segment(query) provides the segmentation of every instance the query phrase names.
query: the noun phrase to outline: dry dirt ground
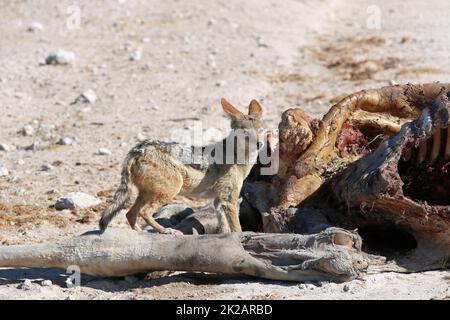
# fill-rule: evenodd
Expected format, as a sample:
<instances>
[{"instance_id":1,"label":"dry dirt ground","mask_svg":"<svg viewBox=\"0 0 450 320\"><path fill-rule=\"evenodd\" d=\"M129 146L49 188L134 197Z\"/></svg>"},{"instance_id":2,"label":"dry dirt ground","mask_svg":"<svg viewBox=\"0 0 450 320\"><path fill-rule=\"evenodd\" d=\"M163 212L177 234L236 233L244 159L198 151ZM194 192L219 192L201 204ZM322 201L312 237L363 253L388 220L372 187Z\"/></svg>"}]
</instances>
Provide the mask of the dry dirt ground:
<instances>
[{"instance_id":1,"label":"dry dirt ground","mask_svg":"<svg viewBox=\"0 0 450 320\"><path fill-rule=\"evenodd\" d=\"M129 148L139 139L145 137L180 140L188 136L195 126L205 131L205 142L221 138L228 131L228 124L220 108L219 99L223 96L233 103L244 108L253 97L263 102L267 126L276 129L282 110L299 105L316 118L323 115L340 96L365 88L381 87L394 81L399 83L436 81L450 82L450 63L449 2L445 0L420 1L364 0L343 1L273 0L225 1L134 0L94 1L0 0L0 143L9 145L9 151L0 151L0 165L8 168L8 174L0 178L0 245L31 243L72 236L95 228L101 210L110 198L119 178L121 162ZM241 299L448 299L450 279L446 270L407 275L392 273L370 275L346 284L303 284L274 282L203 274L179 273L156 279L102 279L82 276L82 287L67 288L64 281L67 275L61 270L0 269L0 298L63 299L206 299L217 298ZM91 209L59 212L52 207L58 197L72 191L82 191L99 197L103 203ZM48 55L60 48L74 52L75 60L71 66L41 65ZM98 98L94 103L71 104L79 94L88 89L94 90ZM75 142L68 146L55 144L61 137L71 137ZM27 124L34 129L32 135L24 136L22 130ZM99 147L110 149L111 155L97 155ZM123 215L113 227L126 227ZM42 24L42 30L28 30L36 22ZM41 280L52 279L53 285L43 287ZM22 286L23 279L32 279L31 285ZM34 150L24 150L34 143ZM49 163L51 170L42 170Z\"/></svg>"}]
</instances>

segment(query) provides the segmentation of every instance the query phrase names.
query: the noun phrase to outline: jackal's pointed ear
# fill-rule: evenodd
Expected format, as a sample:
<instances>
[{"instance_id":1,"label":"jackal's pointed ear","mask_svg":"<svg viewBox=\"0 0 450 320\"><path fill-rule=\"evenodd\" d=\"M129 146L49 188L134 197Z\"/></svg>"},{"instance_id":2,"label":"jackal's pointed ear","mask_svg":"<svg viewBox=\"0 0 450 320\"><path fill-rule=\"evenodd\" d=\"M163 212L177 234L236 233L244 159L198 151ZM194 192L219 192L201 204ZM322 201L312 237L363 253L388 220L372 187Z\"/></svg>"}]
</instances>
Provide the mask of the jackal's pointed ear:
<instances>
[{"instance_id":1,"label":"jackal's pointed ear","mask_svg":"<svg viewBox=\"0 0 450 320\"><path fill-rule=\"evenodd\" d=\"M233 119L242 119L244 116L244 114L231 105L226 99L222 98L221 99L221 104L222 106L224 111Z\"/></svg>"},{"instance_id":2,"label":"jackal's pointed ear","mask_svg":"<svg viewBox=\"0 0 450 320\"><path fill-rule=\"evenodd\" d=\"M249 115L261 116L262 112L262 108L260 104L254 99L250 102L249 107Z\"/></svg>"}]
</instances>

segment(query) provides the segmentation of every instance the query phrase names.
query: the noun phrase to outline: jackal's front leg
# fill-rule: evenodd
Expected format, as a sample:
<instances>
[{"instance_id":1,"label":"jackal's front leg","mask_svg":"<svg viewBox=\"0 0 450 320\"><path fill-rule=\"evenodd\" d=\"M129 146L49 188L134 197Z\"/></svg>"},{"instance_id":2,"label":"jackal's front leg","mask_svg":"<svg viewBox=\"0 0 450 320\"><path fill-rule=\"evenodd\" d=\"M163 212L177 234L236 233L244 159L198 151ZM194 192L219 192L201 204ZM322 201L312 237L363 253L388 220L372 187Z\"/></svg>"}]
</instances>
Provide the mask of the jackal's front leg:
<instances>
[{"instance_id":1,"label":"jackal's front leg","mask_svg":"<svg viewBox=\"0 0 450 320\"><path fill-rule=\"evenodd\" d=\"M240 232L242 231L240 223L239 218L238 202L232 202L225 200L216 199L215 203L215 207L218 217L219 225L221 233L236 232Z\"/></svg>"}]
</instances>

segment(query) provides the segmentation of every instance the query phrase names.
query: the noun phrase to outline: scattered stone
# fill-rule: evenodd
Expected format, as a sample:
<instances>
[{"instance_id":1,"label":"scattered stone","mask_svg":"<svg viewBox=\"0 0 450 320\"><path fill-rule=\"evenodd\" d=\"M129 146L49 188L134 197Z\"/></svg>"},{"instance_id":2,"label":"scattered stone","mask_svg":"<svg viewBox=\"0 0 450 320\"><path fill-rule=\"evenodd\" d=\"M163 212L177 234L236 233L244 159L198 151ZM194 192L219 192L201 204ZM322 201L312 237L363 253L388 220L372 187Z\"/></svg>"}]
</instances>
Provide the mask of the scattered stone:
<instances>
[{"instance_id":1,"label":"scattered stone","mask_svg":"<svg viewBox=\"0 0 450 320\"><path fill-rule=\"evenodd\" d=\"M61 197L56 201L55 206L57 210L71 209L81 208L79 209L88 208L99 204L102 202L98 198L82 192L73 192Z\"/></svg>"},{"instance_id":2,"label":"scattered stone","mask_svg":"<svg viewBox=\"0 0 450 320\"><path fill-rule=\"evenodd\" d=\"M54 169L54 166L48 163L43 165L42 164L41 170L44 171L50 171Z\"/></svg>"},{"instance_id":3,"label":"scattered stone","mask_svg":"<svg viewBox=\"0 0 450 320\"><path fill-rule=\"evenodd\" d=\"M146 140L146 138L144 134L140 133L138 133L136 137L136 138L138 141L142 141Z\"/></svg>"},{"instance_id":4,"label":"scattered stone","mask_svg":"<svg viewBox=\"0 0 450 320\"><path fill-rule=\"evenodd\" d=\"M97 154L100 155L111 155L112 153L109 149L105 148L99 148Z\"/></svg>"},{"instance_id":5,"label":"scattered stone","mask_svg":"<svg viewBox=\"0 0 450 320\"><path fill-rule=\"evenodd\" d=\"M346 283L343 287L343 291L345 292L349 292L350 290L350 286L347 284Z\"/></svg>"},{"instance_id":6,"label":"scattered stone","mask_svg":"<svg viewBox=\"0 0 450 320\"><path fill-rule=\"evenodd\" d=\"M266 43L265 42L261 36L257 36L256 38L256 42L259 48L260 47L268 47L270 46Z\"/></svg>"},{"instance_id":7,"label":"scattered stone","mask_svg":"<svg viewBox=\"0 0 450 320\"><path fill-rule=\"evenodd\" d=\"M217 64L216 66L216 62L215 55L213 54L209 54L207 58L207 65L211 67L212 68L216 68Z\"/></svg>"},{"instance_id":8,"label":"scattered stone","mask_svg":"<svg viewBox=\"0 0 450 320\"><path fill-rule=\"evenodd\" d=\"M221 80L217 82L214 84L218 87L221 87L226 86L227 82L225 80Z\"/></svg>"},{"instance_id":9,"label":"scattered stone","mask_svg":"<svg viewBox=\"0 0 450 320\"><path fill-rule=\"evenodd\" d=\"M35 141L30 145L25 147L24 149L27 151L35 151L39 150L41 143L40 141Z\"/></svg>"},{"instance_id":10,"label":"scattered stone","mask_svg":"<svg viewBox=\"0 0 450 320\"><path fill-rule=\"evenodd\" d=\"M26 190L24 189L18 189L15 191L15 195L21 197L25 195L26 194Z\"/></svg>"},{"instance_id":11,"label":"scattered stone","mask_svg":"<svg viewBox=\"0 0 450 320\"><path fill-rule=\"evenodd\" d=\"M40 130L45 133L49 133L55 129L57 127L53 124L41 124L39 127Z\"/></svg>"},{"instance_id":12,"label":"scattered stone","mask_svg":"<svg viewBox=\"0 0 450 320\"><path fill-rule=\"evenodd\" d=\"M60 139L57 143L57 144L62 145L72 145L73 143L73 139L69 137L64 137Z\"/></svg>"},{"instance_id":13,"label":"scattered stone","mask_svg":"<svg viewBox=\"0 0 450 320\"><path fill-rule=\"evenodd\" d=\"M17 162L18 165L24 165L25 163L26 162L22 159L18 159Z\"/></svg>"},{"instance_id":14,"label":"scattered stone","mask_svg":"<svg viewBox=\"0 0 450 320\"><path fill-rule=\"evenodd\" d=\"M73 63L75 59L75 54L72 52L61 49L59 49L56 53L52 53L46 58L45 63L48 65L68 65Z\"/></svg>"},{"instance_id":15,"label":"scattered stone","mask_svg":"<svg viewBox=\"0 0 450 320\"><path fill-rule=\"evenodd\" d=\"M42 31L43 29L43 25L41 23L37 22L34 22L32 23L28 26L27 31L35 33L36 32Z\"/></svg>"},{"instance_id":16,"label":"scattered stone","mask_svg":"<svg viewBox=\"0 0 450 320\"><path fill-rule=\"evenodd\" d=\"M133 52L130 56L130 61L140 61L142 57L142 52L141 50L137 50Z\"/></svg>"},{"instance_id":17,"label":"scattered stone","mask_svg":"<svg viewBox=\"0 0 450 320\"><path fill-rule=\"evenodd\" d=\"M32 126L30 125L25 125L22 129L22 134L25 136L33 136L34 132L34 130Z\"/></svg>"},{"instance_id":18,"label":"scattered stone","mask_svg":"<svg viewBox=\"0 0 450 320\"><path fill-rule=\"evenodd\" d=\"M0 151L4 151L7 152L11 150L11 147L8 145L4 143L0 143Z\"/></svg>"},{"instance_id":19,"label":"scattered stone","mask_svg":"<svg viewBox=\"0 0 450 320\"><path fill-rule=\"evenodd\" d=\"M18 285L18 289L25 290L31 290L32 288L32 284L31 280L27 279L26 280Z\"/></svg>"},{"instance_id":20,"label":"scattered stone","mask_svg":"<svg viewBox=\"0 0 450 320\"><path fill-rule=\"evenodd\" d=\"M9 175L9 171L8 170L5 166L1 165L0 166L0 177L8 176Z\"/></svg>"},{"instance_id":21,"label":"scattered stone","mask_svg":"<svg viewBox=\"0 0 450 320\"><path fill-rule=\"evenodd\" d=\"M390 79L389 84L393 86L394 85L398 85L398 81L397 83L395 80L391 80Z\"/></svg>"},{"instance_id":22,"label":"scattered stone","mask_svg":"<svg viewBox=\"0 0 450 320\"><path fill-rule=\"evenodd\" d=\"M50 280L43 280L41 283L41 285L45 287L49 287L53 285L52 281Z\"/></svg>"},{"instance_id":23,"label":"scattered stone","mask_svg":"<svg viewBox=\"0 0 450 320\"><path fill-rule=\"evenodd\" d=\"M95 103L95 102L97 99L96 93L91 89L89 89L85 91L74 100L71 104L84 103Z\"/></svg>"}]
</instances>

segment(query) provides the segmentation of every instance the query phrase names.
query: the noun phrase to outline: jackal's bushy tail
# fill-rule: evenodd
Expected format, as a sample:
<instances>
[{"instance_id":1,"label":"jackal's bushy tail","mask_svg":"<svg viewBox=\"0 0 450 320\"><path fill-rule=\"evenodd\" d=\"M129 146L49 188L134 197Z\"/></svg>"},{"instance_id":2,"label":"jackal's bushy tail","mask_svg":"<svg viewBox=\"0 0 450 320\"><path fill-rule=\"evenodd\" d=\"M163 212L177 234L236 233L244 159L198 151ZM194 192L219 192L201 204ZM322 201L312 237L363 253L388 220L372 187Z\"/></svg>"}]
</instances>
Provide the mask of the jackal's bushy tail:
<instances>
[{"instance_id":1,"label":"jackal's bushy tail","mask_svg":"<svg viewBox=\"0 0 450 320\"><path fill-rule=\"evenodd\" d=\"M134 161L134 155L130 152L125 159L122 170L121 175L121 179L120 184L118 188L115 193L112 203L103 211L102 216L99 222L100 233L103 233L106 229L108 225L112 220L125 206L129 199L131 195L131 186L130 173L131 167Z\"/></svg>"}]
</instances>

